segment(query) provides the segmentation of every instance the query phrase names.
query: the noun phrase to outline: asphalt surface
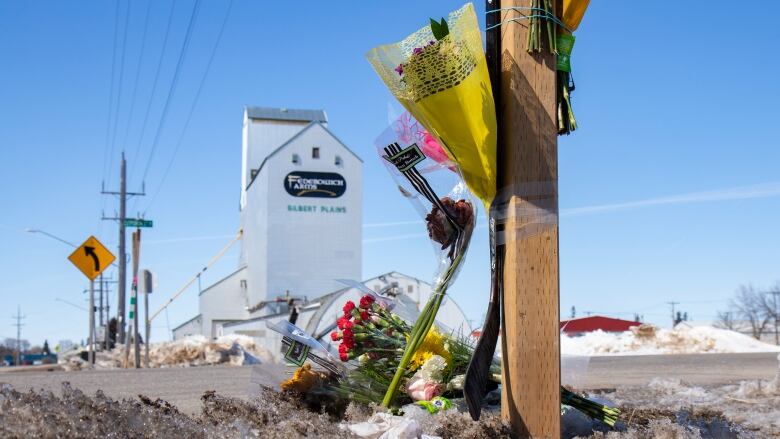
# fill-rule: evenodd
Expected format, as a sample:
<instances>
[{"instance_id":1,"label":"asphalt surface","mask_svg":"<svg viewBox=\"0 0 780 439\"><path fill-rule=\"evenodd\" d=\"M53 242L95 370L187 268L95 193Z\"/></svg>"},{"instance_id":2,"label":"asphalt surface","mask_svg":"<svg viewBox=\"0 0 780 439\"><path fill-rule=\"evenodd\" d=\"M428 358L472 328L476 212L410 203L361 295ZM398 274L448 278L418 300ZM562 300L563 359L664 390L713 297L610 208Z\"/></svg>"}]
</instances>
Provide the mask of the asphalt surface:
<instances>
[{"instance_id":1,"label":"asphalt surface","mask_svg":"<svg viewBox=\"0 0 780 439\"><path fill-rule=\"evenodd\" d=\"M62 382L70 382L73 387L91 395L100 390L114 399L135 398L140 394L165 400L176 406L183 412L192 414L200 412L200 397L205 391L213 390L224 396L247 398L255 393L259 382L275 386L282 374L278 367L266 367L267 374L253 373L252 367L209 366L203 367L156 369L100 370L65 372L61 371L47 372L38 371L9 373L0 369L0 382L11 383L17 390L44 389L59 394ZM774 353L752 353L748 354L700 354L678 355L592 357L583 388L605 389L623 386L643 386L655 377L678 378L690 384L701 385L719 385L737 382L741 380L770 379L778 372L778 355Z\"/></svg>"}]
</instances>

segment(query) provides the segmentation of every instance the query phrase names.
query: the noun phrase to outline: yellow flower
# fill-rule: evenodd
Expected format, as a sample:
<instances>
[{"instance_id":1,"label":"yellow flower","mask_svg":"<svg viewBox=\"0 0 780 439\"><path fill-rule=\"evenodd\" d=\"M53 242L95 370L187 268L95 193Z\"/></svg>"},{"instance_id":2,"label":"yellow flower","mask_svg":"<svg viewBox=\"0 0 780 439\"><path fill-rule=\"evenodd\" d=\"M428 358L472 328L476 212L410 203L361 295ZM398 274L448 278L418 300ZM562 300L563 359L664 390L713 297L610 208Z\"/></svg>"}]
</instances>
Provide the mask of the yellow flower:
<instances>
[{"instance_id":1,"label":"yellow flower","mask_svg":"<svg viewBox=\"0 0 780 439\"><path fill-rule=\"evenodd\" d=\"M283 391L292 391L301 393L305 393L319 383L320 383L323 378L323 374L320 373L311 369L311 365L307 363L302 367L298 368L294 373L292 378L282 382L280 386Z\"/></svg>"},{"instance_id":2,"label":"yellow flower","mask_svg":"<svg viewBox=\"0 0 780 439\"><path fill-rule=\"evenodd\" d=\"M426 336L423 342L419 347L413 356L409 364L409 371L415 371L420 367L429 359L434 355L439 355L449 364L452 357L449 351L445 348L444 341L444 337L439 333L435 327L432 327Z\"/></svg>"}]
</instances>

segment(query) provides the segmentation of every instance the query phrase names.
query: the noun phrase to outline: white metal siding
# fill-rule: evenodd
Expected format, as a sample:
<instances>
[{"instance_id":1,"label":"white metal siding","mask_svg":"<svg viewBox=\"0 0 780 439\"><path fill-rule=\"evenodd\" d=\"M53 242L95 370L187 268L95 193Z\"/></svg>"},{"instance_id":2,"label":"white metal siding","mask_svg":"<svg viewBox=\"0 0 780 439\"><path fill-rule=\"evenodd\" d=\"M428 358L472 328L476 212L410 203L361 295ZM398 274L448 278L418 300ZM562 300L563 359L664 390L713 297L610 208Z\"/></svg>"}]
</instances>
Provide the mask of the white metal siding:
<instances>
[{"instance_id":1,"label":"white metal siding","mask_svg":"<svg viewBox=\"0 0 780 439\"><path fill-rule=\"evenodd\" d=\"M217 336L213 329L213 321L226 320L240 320L248 318L247 303L246 293L241 286L241 280L246 279L247 270L243 269L215 284L203 291L199 298L199 309L202 316L202 334L208 337L213 337Z\"/></svg>"}]
</instances>

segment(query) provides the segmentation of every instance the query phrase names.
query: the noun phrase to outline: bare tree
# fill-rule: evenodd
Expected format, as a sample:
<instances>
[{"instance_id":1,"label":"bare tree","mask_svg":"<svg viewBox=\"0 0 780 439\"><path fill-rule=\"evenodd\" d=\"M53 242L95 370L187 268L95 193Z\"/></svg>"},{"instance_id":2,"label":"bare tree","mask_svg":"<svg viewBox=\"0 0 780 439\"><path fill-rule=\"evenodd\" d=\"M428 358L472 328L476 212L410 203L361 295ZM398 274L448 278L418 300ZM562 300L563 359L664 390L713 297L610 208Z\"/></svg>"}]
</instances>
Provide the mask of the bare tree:
<instances>
[{"instance_id":1,"label":"bare tree","mask_svg":"<svg viewBox=\"0 0 780 439\"><path fill-rule=\"evenodd\" d=\"M771 288L762 294L762 298L761 305L765 314L774 327L775 341L776 344L780 345L780 335L778 331L780 324L780 281Z\"/></svg>"},{"instance_id":2,"label":"bare tree","mask_svg":"<svg viewBox=\"0 0 780 439\"><path fill-rule=\"evenodd\" d=\"M766 295L761 292L756 290L752 285L741 285L737 291L735 296L730 302L730 307L735 310L737 317L747 323L750 327L752 336L757 339L760 339L773 317L766 312L766 307L765 303L767 300Z\"/></svg>"},{"instance_id":3,"label":"bare tree","mask_svg":"<svg viewBox=\"0 0 780 439\"><path fill-rule=\"evenodd\" d=\"M736 330L736 323L734 320L733 313L729 311L723 312L718 311L717 315L717 319L714 323L713 326L717 328L732 330Z\"/></svg>"}]
</instances>

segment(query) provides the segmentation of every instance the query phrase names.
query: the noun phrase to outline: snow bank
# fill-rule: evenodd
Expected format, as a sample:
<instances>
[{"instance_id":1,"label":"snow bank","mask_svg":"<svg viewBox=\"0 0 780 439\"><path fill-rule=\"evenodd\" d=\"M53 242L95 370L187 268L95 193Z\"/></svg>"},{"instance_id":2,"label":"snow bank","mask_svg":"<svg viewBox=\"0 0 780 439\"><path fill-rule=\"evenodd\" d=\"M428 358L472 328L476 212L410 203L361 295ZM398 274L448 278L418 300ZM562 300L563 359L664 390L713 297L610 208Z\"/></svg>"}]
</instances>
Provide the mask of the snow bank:
<instances>
[{"instance_id":1,"label":"snow bank","mask_svg":"<svg viewBox=\"0 0 780 439\"><path fill-rule=\"evenodd\" d=\"M149 352L149 364L150 368L173 367L183 367L222 364L238 366L245 364L250 364L258 360L262 362L273 362L273 357L268 350L257 345L252 337L236 334L229 334L212 341L201 335L193 335L175 341L151 344ZM124 360L124 346L120 346L110 351L100 351L96 353L95 367L99 369L109 369L121 367ZM79 356L80 351L74 351L61 357L59 363L69 370L78 370L89 366ZM129 359L130 366L134 366L134 355L131 348ZM144 357L144 346L141 345L141 362Z\"/></svg>"},{"instance_id":2,"label":"snow bank","mask_svg":"<svg viewBox=\"0 0 780 439\"><path fill-rule=\"evenodd\" d=\"M561 334L561 353L571 355L644 355L667 354L711 353L779 352L780 347L761 342L738 332L706 326L689 327L684 325L679 325L674 329L660 329L651 325L642 325L621 333L608 333L599 330L579 336L572 337Z\"/></svg>"}]
</instances>

